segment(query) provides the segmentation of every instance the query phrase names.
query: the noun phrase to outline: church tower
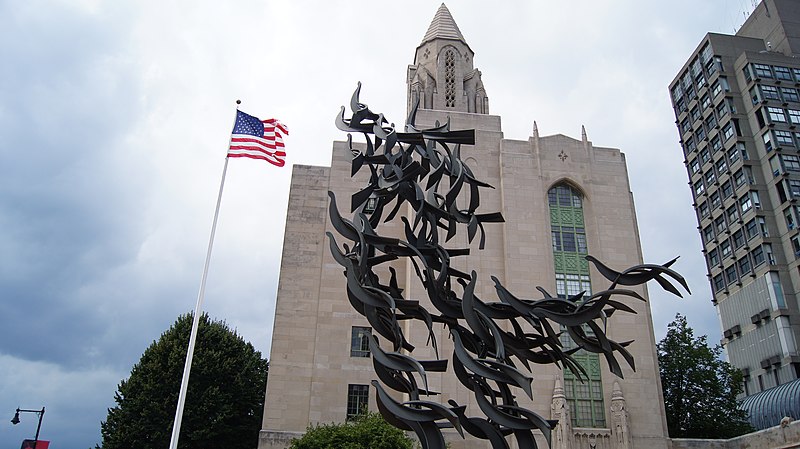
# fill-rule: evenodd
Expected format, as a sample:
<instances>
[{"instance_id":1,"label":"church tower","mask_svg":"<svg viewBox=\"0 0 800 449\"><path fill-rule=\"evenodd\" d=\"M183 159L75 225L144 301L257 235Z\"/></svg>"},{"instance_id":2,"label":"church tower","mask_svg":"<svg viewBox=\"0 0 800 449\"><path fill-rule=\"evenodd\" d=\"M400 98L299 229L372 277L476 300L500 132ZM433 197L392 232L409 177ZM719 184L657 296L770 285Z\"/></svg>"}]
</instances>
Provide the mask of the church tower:
<instances>
[{"instance_id":1,"label":"church tower","mask_svg":"<svg viewBox=\"0 0 800 449\"><path fill-rule=\"evenodd\" d=\"M420 45L417 47L413 64L408 66L408 103L409 111L418 100L420 109L427 109L484 114L489 114L488 98L481 79L481 72L473 66L474 53L465 40L447 7L443 3L436 13Z\"/></svg>"}]
</instances>

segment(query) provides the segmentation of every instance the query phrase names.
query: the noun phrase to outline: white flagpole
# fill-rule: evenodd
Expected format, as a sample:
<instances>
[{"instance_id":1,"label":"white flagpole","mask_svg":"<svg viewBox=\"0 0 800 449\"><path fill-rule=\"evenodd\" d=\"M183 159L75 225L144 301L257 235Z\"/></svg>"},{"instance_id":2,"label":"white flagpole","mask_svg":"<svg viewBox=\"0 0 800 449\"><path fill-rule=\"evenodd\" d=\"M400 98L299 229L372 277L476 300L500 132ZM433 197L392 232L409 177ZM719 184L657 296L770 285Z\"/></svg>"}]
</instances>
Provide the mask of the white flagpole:
<instances>
[{"instance_id":1,"label":"white flagpole","mask_svg":"<svg viewBox=\"0 0 800 449\"><path fill-rule=\"evenodd\" d=\"M169 449L177 449L181 426L182 418L188 386L193 356L197 335L209 265L220 207L229 158L226 156L220 184L218 196L208 246L206 258L196 305L194 313L193 321L183 374L170 442ZM238 100L236 102L238 106L242 102Z\"/></svg>"}]
</instances>

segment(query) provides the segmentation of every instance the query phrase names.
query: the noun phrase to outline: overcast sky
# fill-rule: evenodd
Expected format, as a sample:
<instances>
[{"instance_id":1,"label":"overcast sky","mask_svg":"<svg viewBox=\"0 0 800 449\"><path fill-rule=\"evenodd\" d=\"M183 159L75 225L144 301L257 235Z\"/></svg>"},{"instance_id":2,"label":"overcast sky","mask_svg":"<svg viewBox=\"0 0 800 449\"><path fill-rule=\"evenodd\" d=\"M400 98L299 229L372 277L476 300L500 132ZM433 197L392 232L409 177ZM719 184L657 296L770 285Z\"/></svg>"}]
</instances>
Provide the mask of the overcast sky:
<instances>
[{"instance_id":1,"label":"overcast sky","mask_svg":"<svg viewBox=\"0 0 800 449\"><path fill-rule=\"evenodd\" d=\"M288 164L330 165L331 140L345 138L332 124L340 105L347 104L357 81L363 81L362 100L397 124L405 120L405 72L437 8L439 2L243 1L226 2L58 0L0 1L0 447L12 448L35 433L36 415L24 413L18 426L9 424L15 408L47 408L40 437L53 441L51 449L86 448L100 442L99 430L117 386L150 343L195 304L236 99L243 100L241 110L263 118L278 117L290 127ZM541 135L563 134L578 138L583 124L593 144L625 151L636 204L645 262L662 263L680 254L676 269L688 278L693 295L681 300L650 288L657 339L678 311L688 316L689 324L716 343L721 335L713 307L667 86L708 30L732 34L753 8L751 0L672 1L608 0L487 2L475 0L451 0L447 5L473 51L495 115L501 115L505 138L527 140L535 119ZM291 167L280 169L263 162L241 159L230 162L206 293L205 311L225 321L268 355Z\"/></svg>"}]
</instances>

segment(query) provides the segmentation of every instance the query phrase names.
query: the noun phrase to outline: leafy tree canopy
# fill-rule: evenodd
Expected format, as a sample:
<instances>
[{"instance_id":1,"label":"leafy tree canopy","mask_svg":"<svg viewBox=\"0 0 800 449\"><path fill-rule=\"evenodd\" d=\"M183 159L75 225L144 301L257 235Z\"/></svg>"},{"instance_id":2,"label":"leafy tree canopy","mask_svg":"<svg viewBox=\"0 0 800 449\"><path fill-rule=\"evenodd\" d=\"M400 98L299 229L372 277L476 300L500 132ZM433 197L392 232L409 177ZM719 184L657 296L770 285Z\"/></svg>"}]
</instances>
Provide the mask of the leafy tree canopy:
<instances>
[{"instance_id":1,"label":"leafy tree canopy","mask_svg":"<svg viewBox=\"0 0 800 449\"><path fill-rule=\"evenodd\" d=\"M666 412L669 436L673 438L699 438L726 439L753 431L747 420L747 413L739 408L735 397L742 392L742 375L740 371L720 358L721 352L720 346L709 347L706 336L695 337L684 316L678 314L673 322L669 324L666 336L658 344L658 355Z\"/></svg>"},{"instance_id":2,"label":"leafy tree canopy","mask_svg":"<svg viewBox=\"0 0 800 449\"><path fill-rule=\"evenodd\" d=\"M394 427L385 421L379 413L367 413L353 420L343 424L328 424L309 426L306 432L302 438L293 440L289 449L411 449L415 442L401 430Z\"/></svg>"},{"instance_id":3,"label":"leafy tree canopy","mask_svg":"<svg viewBox=\"0 0 800 449\"><path fill-rule=\"evenodd\" d=\"M239 447L256 447L262 418L268 367L268 363L254 347L220 321L212 321L204 313L200 319L196 345L187 393L179 443L180 449ZM116 406L108 410L107 419L100 425L104 449L165 449L169 444L193 317L191 313L179 317L174 324L146 349L138 363L134 366L128 379L121 382L115 395Z\"/></svg>"}]
</instances>

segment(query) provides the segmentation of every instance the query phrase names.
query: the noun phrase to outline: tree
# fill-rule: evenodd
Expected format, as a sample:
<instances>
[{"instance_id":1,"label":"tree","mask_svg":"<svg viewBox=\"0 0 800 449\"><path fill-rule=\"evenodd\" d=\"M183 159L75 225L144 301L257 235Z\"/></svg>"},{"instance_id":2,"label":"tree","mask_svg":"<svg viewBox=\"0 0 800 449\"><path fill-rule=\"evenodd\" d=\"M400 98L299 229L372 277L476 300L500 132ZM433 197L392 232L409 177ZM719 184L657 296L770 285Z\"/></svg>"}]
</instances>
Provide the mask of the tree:
<instances>
[{"instance_id":1,"label":"tree","mask_svg":"<svg viewBox=\"0 0 800 449\"><path fill-rule=\"evenodd\" d=\"M212 321L203 313L199 322L197 342L187 393L179 443L179 448L256 447L262 418L268 367L268 363L254 347L220 321ZM134 365L129 378L120 382L115 397L116 406L108 410L107 419L100 425L104 449L165 449L169 444L193 316L187 313L179 317L174 324L146 349L138 363Z\"/></svg>"},{"instance_id":2,"label":"tree","mask_svg":"<svg viewBox=\"0 0 800 449\"><path fill-rule=\"evenodd\" d=\"M358 417L354 421L350 421L343 424L328 424L309 426L302 438L293 440L289 449L409 449L413 447L414 441L401 430L387 423L379 413L367 413Z\"/></svg>"},{"instance_id":3,"label":"tree","mask_svg":"<svg viewBox=\"0 0 800 449\"><path fill-rule=\"evenodd\" d=\"M729 438L750 432L754 429L748 424L746 412L738 407L736 396L742 392L742 373L728 362L720 360L721 350L720 346L708 347L707 336L695 337L684 316L678 314L673 322L669 324L666 336L658 344L658 354L669 436L673 438Z\"/></svg>"}]
</instances>

